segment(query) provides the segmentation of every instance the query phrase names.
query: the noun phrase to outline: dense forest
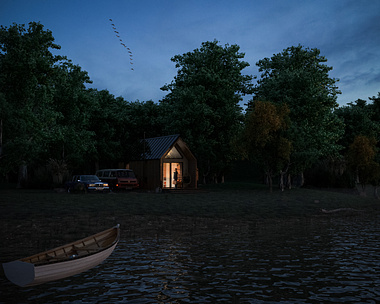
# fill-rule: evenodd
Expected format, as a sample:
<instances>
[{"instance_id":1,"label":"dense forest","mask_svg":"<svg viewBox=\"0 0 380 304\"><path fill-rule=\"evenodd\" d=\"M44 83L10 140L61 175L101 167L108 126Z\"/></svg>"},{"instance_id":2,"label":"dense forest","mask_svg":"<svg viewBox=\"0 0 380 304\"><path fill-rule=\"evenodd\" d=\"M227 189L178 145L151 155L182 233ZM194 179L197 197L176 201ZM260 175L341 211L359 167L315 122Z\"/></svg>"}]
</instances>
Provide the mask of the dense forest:
<instances>
[{"instance_id":1,"label":"dense forest","mask_svg":"<svg viewBox=\"0 0 380 304\"><path fill-rule=\"evenodd\" d=\"M140 139L179 133L198 160L200 180L208 182L222 182L238 161L248 161L260 172L271 188L275 179L283 189L292 187L296 175L301 186L305 176L311 185L327 187L351 187L356 184L380 186L380 93L368 100L356 100L340 108L336 98L340 92L337 86L338 79L329 77L330 66L326 65L327 60L318 49L310 49L299 45L286 48L280 53L258 61L260 76L245 75L243 71L248 65L238 45L219 45L219 41L203 42L199 49L171 58L177 69L177 75L171 83L161 86L168 94L160 101L128 101L121 97L116 97L106 90L87 89L86 84L91 82L88 73L64 56L53 55L52 51L61 47L54 42L53 34L39 23L31 22L28 26L15 24L0 28L0 182L17 182L19 186L37 187L60 185L72 172L93 173L99 168L122 166L137 157L135 152ZM240 106L244 95L252 96L245 110Z\"/></svg>"}]
</instances>

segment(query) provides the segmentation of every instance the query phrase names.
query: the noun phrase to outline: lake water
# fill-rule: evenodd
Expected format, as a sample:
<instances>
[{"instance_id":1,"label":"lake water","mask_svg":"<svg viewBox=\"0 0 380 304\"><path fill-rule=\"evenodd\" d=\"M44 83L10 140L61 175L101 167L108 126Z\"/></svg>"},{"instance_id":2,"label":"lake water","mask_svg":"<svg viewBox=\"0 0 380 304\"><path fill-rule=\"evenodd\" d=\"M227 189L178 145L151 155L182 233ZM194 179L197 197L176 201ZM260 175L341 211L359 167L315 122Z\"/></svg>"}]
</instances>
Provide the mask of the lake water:
<instances>
[{"instance_id":1,"label":"lake water","mask_svg":"<svg viewBox=\"0 0 380 304\"><path fill-rule=\"evenodd\" d=\"M328 217L315 219L284 221L277 221L270 223L248 222L229 222L210 225L205 220L191 227L184 226L174 231L167 230L155 235L143 235L124 233L118 246L111 256L101 265L84 273L63 280L29 288L20 288L1 278L1 289L0 302L7 303L380 303L380 216L358 217Z\"/></svg>"}]
</instances>

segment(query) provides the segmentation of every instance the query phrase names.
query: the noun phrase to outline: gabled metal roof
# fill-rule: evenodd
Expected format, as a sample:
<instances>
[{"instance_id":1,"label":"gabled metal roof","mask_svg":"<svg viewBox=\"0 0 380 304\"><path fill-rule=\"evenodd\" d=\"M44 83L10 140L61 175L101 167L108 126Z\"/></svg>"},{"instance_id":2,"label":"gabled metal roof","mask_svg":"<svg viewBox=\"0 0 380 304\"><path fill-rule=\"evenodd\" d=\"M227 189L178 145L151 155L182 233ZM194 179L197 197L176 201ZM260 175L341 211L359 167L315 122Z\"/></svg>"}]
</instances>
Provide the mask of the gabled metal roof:
<instances>
[{"instance_id":1,"label":"gabled metal roof","mask_svg":"<svg viewBox=\"0 0 380 304\"><path fill-rule=\"evenodd\" d=\"M164 156L164 155L174 144L178 139L179 138L179 134L174 134L176 135L163 136L161 137L149 138L141 141L144 146L144 151L146 152L141 155L141 159L149 160L160 159Z\"/></svg>"}]
</instances>

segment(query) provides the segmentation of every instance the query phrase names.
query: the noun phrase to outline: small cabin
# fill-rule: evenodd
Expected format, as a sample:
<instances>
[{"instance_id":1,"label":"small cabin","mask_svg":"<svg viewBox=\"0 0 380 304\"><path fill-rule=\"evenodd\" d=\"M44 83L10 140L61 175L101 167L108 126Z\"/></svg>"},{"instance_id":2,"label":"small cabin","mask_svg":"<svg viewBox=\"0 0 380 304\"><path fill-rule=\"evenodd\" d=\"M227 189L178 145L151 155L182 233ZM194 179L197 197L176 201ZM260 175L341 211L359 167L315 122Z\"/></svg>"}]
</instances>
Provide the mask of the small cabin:
<instances>
[{"instance_id":1,"label":"small cabin","mask_svg":"<svg viewBox=\"0 0 380 304\"><path fill-rule=\"evenodd\" d=\"M185 142L178 135L174 135L145 139L141 140L139 147L142 153L137 153L139 159L129 162L129 168L133 170L139 180L141 188L154 190L158 188L165 189L172 189L197 188L197 160L191 152Z\"/></svg>"}]
</instances>

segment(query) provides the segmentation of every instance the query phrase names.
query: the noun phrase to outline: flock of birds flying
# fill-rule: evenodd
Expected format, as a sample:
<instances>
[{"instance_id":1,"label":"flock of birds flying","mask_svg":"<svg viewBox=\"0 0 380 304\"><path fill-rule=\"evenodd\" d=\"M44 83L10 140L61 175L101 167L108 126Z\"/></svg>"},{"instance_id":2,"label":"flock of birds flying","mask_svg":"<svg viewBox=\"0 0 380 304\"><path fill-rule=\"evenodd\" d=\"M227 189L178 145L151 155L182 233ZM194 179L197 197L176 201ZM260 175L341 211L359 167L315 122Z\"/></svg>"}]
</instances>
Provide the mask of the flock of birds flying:
<instances>
[{"instance_id":1,"label":"flock of birds flying","mask_svg":"<svg viewBox=\"0 0 380 304\"><path fill-rule=\"evenodd\" d=\"M113 29L115 33L117 38L119 39L120 43L123 47L127 49L130 59L130 64L132 65L131 69L132 71L134 70L133 65L133 55L129 47L127 47L125 43L123 41L120 36L120 34L117 30L115 24L114 24L112 19L109 19L109 20L111 23Z\"/></svg>"}]
</instances>

